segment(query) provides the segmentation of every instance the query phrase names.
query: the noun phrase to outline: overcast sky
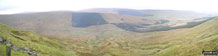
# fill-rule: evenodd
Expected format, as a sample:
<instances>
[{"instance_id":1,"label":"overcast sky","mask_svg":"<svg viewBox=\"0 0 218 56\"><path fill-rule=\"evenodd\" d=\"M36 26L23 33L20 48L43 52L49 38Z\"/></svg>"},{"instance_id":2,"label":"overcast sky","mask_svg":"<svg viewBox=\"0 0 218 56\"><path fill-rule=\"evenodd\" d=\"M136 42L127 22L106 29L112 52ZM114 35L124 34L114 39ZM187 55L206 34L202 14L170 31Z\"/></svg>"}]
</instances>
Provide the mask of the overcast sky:
<instances>
[{"instance_id":1,"label":"overcast sky","mask_svg":"<svg viewBox=\"0 0 218 56\"><path fill-rule=\"evenodd\" d=\"M180 10L188 10L202 12L218 12L218 0L0 0L0 14L10 14L17 13L30 12L34 12L51 11L58 11L62 10L75 11L84 9L95 8L121 8L138 9L163 9Z\"/></svg>"}]
</instances>

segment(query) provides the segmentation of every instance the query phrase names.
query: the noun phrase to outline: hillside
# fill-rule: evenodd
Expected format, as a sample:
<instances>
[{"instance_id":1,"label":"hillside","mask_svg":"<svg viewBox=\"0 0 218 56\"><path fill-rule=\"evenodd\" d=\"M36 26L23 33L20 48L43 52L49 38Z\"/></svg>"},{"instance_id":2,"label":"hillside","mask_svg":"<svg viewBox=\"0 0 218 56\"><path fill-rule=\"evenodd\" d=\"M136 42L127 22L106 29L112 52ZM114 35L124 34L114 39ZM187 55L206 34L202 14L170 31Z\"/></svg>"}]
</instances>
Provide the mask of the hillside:
<instances>
[{"instance_id":1,"label":"hillside","mask_svg":"<svg viewBox=\"0 0 218 56\"><path fill-rule=\"evenodd\" d=\"M75 12L61 11L58 11L54 12L48 12L34 13L20 14L4 15L0 15L0 22L19 29L31 31L41 35L52 37L73 37L72 31L78 32L89 33L90 33L90 35L96 34L95 32L96 27L104 27L102 26L111 27L107 29L97 29L102 32L108 31L114 29L112 30L119 31L126 30L130 31L127 29L123 29L129 27L131 27L129 26L136 28L139 26L147 26L155 24L159 20L143 18L143 17L134 16L126 15L113 14L95 13L83 13ZM128 26L121 27L119 26L123 24L127 25Z\"/></svg>"},{"instance_id":2,"label":"hillside","mask_svg":"<svg viewBox=\"0 0 218 56\"><path fill-rule=\"evenodd\" d=\"M15 14L9 15L0 15L0 22L19 29L27 30L35 32L38 34L51 37L71 37L73 36L71 31L77 31L85 33L89 32L91 33L95 32L96 27L93 27L97 25L104 26L113 27L113 29L116 29L135 32L151 32L156 30L154 29L158 29L164 27L179 26L187 24L187 22L191 22L195 19L200 18L207 17L208 15L200 13L193 12L187 11L183 11L163 10L142 10L124 9L95 9L91 10L86 10L81 12L61 11L44 12L38 13ZM106 11L111 11L116 12L118 13L106 13ZM108 30L101 30L101 29L98 31L110 31ZM102 11L102 13L100 12L92 12L95 11ZM142 15L142 14L147 16L139 16ZM61 35L56 35L59 34Z\"/></svg>"},{"instance_id":3,"label":"hillside","mask_svg":"<svg viewBox=\"0 0 218 56\"><path fill-rule=\"evenodd\" d=\"M154 19L158 19L162 18L160 19L175 20L188 20L192 19L199 18L207 16L209 16L209 15L202 13L192 11L188 11L172 10L154 10L150 9L149 11L149 9L145 10L138 10L132 9L116 8L96 8L92 9L88 9L79 11L82 12L88 12L103 13L108 13L117 14L126 15L139 16L146 17L150 18L150 17Z\"/></svg>"},{"instance_id":4,"label":"hillside","mask_svg":"<svg viewBox=\"0 0 218 56\"><path fill-rule=\"evenodd\" d=\"M125 15L129 15L143 17L150 19L158 19L167 20L170 22L166 23L170 25L179 24L184 24L184 23L192 21L192 20L197 18L208 17L213 16L211 15L210 15L202 13L191 11L170 10L154 10L150 9L149 11L149 9L141 10L130 9L118 8L95 8L91 9L81 10L81 12L88 12L103 13L107 13L116 14Z\"/></svg>"},{"instance_id":5,"label":"hillside","mask_svg":"<svg viewBox=\"0 0 218 56\"><path fill-rule=\"evenodd\" d=\"M0 22L4 23L0 25L0 29L1 39L7 39L6 43L10 40L9 45L14 46L12 51L12 55L29 55L28 52L39 55L46 56L46 55L51 56L57 55L58 56L69 56L73 55L78 56L173 56L185 56L202 55L199 53L203 50L215 50L216 45L217 25L218 18L208 19L212 17L204 18L198 18L194 21L189 22L187 26L193 25L191 27L181 26L179 28L175 27L177 29L172 29L168 30L171 25L168 25L170 21L165 19L159 19L147 18L151 16L142 17L142 16L118 14L112 13L95 13L79 12L59 11L54 12L31 13L25 14L3 15L0 15ZM7 44L0 45L3 51L7 45ZM167 30L161 30L165 25ZM157 31L151 31L148 30L153 30L157 28ZM17 51L16 48L21 49L21 51ZM23 53L22 51L29 51ZM15 30L19 28L21 30ZM210 45L211 42L214 45ZM158 17L157 15L153 18ZM145 31L149 31L150 32L143 32Z\"/></svg>"},{"instance_id":6,"label":"hillside","mask_svg":"<svg viewBox=\"0 0 218 56\"><path fill-rule=\"evenodd\" d=\"M216 36L218 31L217 30L217 26L216 22L218 22L218 18L214 18L214 19L208 21L204 23L199 25L192 28L176 29L177 30L162 31L146 33L123 32L122 32L110 35L104 35L104 34L96 36L96 38L92 38L86 39L81 37L80 39L72 39L64 40L69 42L72 44L76 44L77 46L84 47L80 49L76 49L74 50L79 50L80 52L84 52L91 55L91 54L95 56L101 56L105 55L114 56L196 56L194 55L198 56L202 55L201 52L203 50L213 51L216 50L217 45L214 43L217 43L217 38ZM77 40L80 40L78 43Z\"/></svg>"},{"instance_id":7,"label":"hillside","mask_svg":"<svg viewBox=\"0 0 218 56\"><path fill-rule=\"evenodd\" d=\"M52 39L47 38L39 35L37 35L34 33L26 31L18 30L14 28L12 28L1 23L0 24L0 56L5 56L7 55L6 52L8 53L8 50L12 49L11 50L11 56L32 56L30 55L36 56L34 55L43 56L76 56L76 52L71 50L69 50L69 48L64 41L60 41Z\"/></svg>"},{"instance_id":8,"label":"hillside","mask_svg":"<svg viewBox=\"0 0 218 56\"><path fill-rule=\"evenodd\" d=\"M73 31L74 36L70 38L66 38L60 37L56 39L54 38L49 38L41 36L31 32L19 30L9 27L3 24L0 24L0 31L1 37L0 39L6 39L6 42L2 40L1 41L1 42L5 42L0 45L2 51L4 52L0 52L3 55L5 55L5 50L6 46L12 46L12 55L23 56L27 55L26 56L30 55L29 52L32 55L47 56L45 55L52 56L56 55L59 56L196 56L200 56L202 50L211 50L209 51L217 50L217 37L218 29L217 31L218 26L217 21L218 23L218 19L217 17L210 20L192 28L187 28L170 30L166 31L161 31L145 33L129 32L118 28L112 24L109 24L93 26L87 27L88 28L94 28L87 31L92 31L100 34L88 34L87 32L79 31ZM105 29L103 30L97 30L99 29ZM69 30L64 30L67 31ZM112 31L107 31L110 30Z\"/></svg>"},{"instance_id":9,"label":"hillside","mask_svg":"<svg viewBox=\"0 0 218 56\"><path fill-rule=\"evenodd\" d=\"M186 30L188 32L178 35L178 37L186 39L185 41L184 39L185 42L179 45L177 45L157 54L159 56L167 56L171 55L180 56L191 56L195 55L196 56L200 56L201 51L205 50L208 51L217 51L217 49L218 45L215 43L218 43L217 40L218 40L217 36L218 30L217 31L218 26L217 21L218 23L218 18L215 18L215 19L208 21L202 24L190 29Z\"/></svg>"}]
</instances>

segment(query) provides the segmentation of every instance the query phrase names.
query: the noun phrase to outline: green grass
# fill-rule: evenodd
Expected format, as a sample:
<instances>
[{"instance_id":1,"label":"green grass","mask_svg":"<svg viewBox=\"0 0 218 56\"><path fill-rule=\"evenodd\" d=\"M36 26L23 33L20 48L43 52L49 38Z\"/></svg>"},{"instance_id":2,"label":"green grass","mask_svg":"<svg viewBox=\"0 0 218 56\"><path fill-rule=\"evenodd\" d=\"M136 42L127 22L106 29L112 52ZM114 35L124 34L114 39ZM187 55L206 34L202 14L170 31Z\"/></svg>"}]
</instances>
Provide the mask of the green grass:
<instances>
[{"instance_id":1,"label":"green grass","mask_svg":"<svg viewBox=\"0 0 218 56\"><path fill-rule=\"evenodd\" d=\"M111 36L106 36L108 37L103 38L104 36L103 35L101 40L93 40L92 39L93 43L82 43L79 45L84 46L91 46L91 47L87 49L96 50L98 50L99 51L91 52L93 51L88 51L88 53L95 54L96 54L96 56L110 55L117 56L201 56L201 52L203 49L212 51L214 50L218 50L218 49L215 48L218 47L217 40L216 42L218 35L218 26L217 21L218 23L218 18L214 18L214 19L208 21L204 23L199 25L192 28L177 29L173 30L156 32L144 33L129 33L125 32L121 34L115 34ZM87 42L85 41L80 41L83 42ZM78 49L76 50L81 50L79 49ZM80 52L85 52L83 51L82 51ZM98 47L93 47L96 46Z\"/></svg>"},{"instance_id":2,"label":"green grass","mask_svg":"<svg viewBox=\"0 0 218 56\"><path fill-rule=\"evenodd\" d=\"M218 48L218 40L217 42L218 38L218 26L217 21L218 23L218 18L215 18L215 19L208 21L202 24L197 26L190 29L185 30L189 33L185 34L180 34L180 36L179 33L177 38L184 38L188 40L184 40L184 42L180 44L177 44L177 46L171 47L160 53L156 54L156 56L202 56L201 51L202 53L202 50L212 51L216 51L218 50L217 46ZM180 37L181 35L183 36L181 37Z\"/></svg>"},{"instance_id":3,"label":"green grass","mask_svg":"<svg viewBox=\"0 0 218 56\"><path fill-rule=\"evenodd\" d=\"M66 45L62 42L57 40L51 39L41 36L38 35L34 33L26 31L17 30L8 26L4 25L5 24L0 23L0 35L6 39L10 40L12 44L13 44L19 47L23 48L25 47L30 48L30 49L39 53L38 55L41 56L47 56L45 55L50 56L76 56L76 52L72 50ZM27 53L24 53L20 51L12 50L12 56L28 56ZM1 47L1 50L4 50L5 48L3 43L0 47ZM2 55L6 55L4 53L6 52L0 52Z\"/></svg>"},{"instance_id":4,"label":"green grass","mask_svg":"<svg viewBox=\"0 0 218 56\"><path fill-rule=\"evenodd\" d=\"M105 32L100 33L98 36L80 37L64 39L53 39L41 36L38 35L32 32L18 30L7 26L3 24L0 24L0 34L5 38L9 40L14 44L20 47L27 47L37 52L39 52L39 56L201 56L201 52L203 49L206 50L211 51L218 50L218 26L217 21L218 23L218 18L214 18L214 19L208 21L192 28L188 28L178 29L166 31L153 32L145 33L141 33L121 31L113 31L113 30ZM78 31L74 31L73 34L78 35L84 35L92 32ZM12 50L13 55L26 55L26 53L23 53L19 51ZM4 50L4 45L0 45L1 49ZM99 37L99 39L96 38Z\"/></svg>"},{"instance_id":5,"label":"green grass","mask_svg":"<svg viewBox=\"0 0 218 56\"><path fill-rule=\"evenodd\" d=\"M6 56L6 45L0 45L0 56Z\"/></svg>"}]
</instances>

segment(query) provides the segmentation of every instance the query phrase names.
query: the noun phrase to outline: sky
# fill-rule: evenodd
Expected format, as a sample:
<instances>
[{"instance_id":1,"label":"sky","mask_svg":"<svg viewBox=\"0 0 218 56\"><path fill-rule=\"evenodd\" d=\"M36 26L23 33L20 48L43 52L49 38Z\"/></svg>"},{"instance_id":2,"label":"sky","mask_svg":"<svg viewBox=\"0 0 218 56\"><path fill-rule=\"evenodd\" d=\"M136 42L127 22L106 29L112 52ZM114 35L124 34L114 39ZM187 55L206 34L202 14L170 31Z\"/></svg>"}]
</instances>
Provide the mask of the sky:
<instances>
[{"instance_id":1,"label":"sky","mask_svg":"<svg viewBox=\"0 0 218 56\"><path fill-rule=\"evenodd\" d=\"M140 9L138 10L145 9L158 9L181 10L188 10L193 11L210 13L211 12L218 12L218 6L217 8L218 2L218 0L0 0L0 14L13 14L18 13L35 12L53 11L76 11L85 9L96 8L121 8L136 9Z\"/></svg>"}]
</instances>

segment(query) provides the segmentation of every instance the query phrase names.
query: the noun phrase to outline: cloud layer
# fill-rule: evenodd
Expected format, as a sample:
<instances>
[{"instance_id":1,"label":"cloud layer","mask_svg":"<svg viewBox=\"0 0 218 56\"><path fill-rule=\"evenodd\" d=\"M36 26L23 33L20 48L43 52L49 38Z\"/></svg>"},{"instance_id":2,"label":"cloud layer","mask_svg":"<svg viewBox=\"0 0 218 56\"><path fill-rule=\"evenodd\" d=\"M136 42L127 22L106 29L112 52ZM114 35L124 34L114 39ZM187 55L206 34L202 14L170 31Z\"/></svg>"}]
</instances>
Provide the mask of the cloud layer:
<instances>
[{"instance_id":1,"label":"cloud layer","mask_svg":"<svg viewBox=\"0 0 218 56\"><path fill-rule=\"evenodd\" d=\"M180 10L189 10L203 12L218 12L218 7L216 7L218 4L218 0L0 0L0 14L11 14L16 13L33 12L51 11L64 10L68 10L73 11L85 9L92 8L123 8L140 9L163 9Z\"/></svg>"}]
</instances>

